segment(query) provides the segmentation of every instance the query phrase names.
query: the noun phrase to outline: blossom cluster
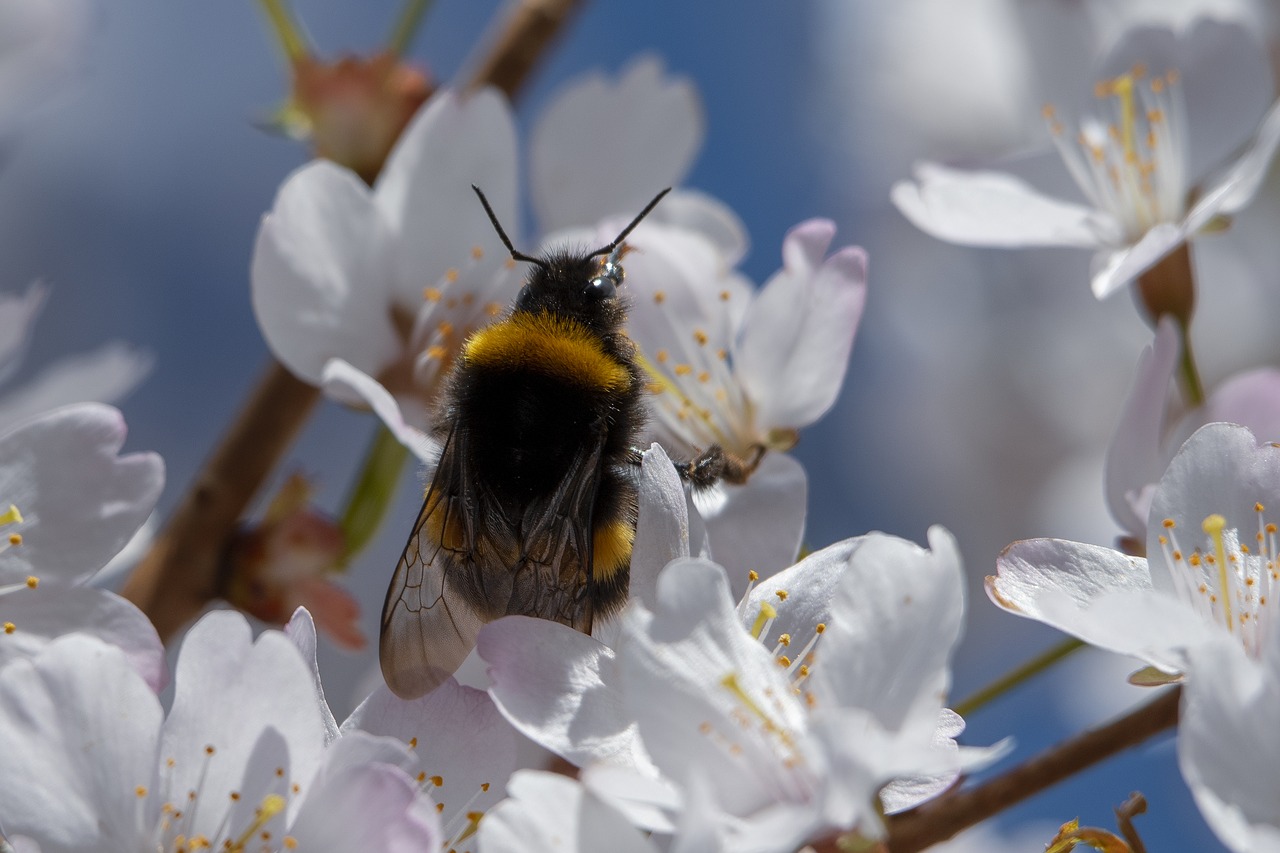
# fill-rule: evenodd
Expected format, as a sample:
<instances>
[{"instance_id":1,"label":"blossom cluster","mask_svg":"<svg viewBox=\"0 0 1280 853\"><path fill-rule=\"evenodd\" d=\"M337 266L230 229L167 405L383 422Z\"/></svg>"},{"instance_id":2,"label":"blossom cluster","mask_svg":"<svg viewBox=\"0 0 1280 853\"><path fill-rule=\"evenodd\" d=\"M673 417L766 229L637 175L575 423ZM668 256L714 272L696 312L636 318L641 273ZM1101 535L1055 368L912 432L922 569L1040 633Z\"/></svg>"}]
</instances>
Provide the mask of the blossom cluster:
<instances>
[{"instance_id":1,"label":"blossom cluster","mask_svg":"<svg viewBox=\"0 0 1280 853\"><path fill-rule=\"evenodd\" d=\"M338 580L360 534L312 510L303 478L291 479L260 522L231 538L218 591L170 655L149 614L110 588L113 572L137 570L136 550L165 547L148 529L166 480L159 455L125 451L125 419L112 403L147 374L149 357L117 344L0 398L0 852L107 850L792 851L812 844L893 850L895 821L930 812L1016 751L1012 737L971 744L952 698L952 661L966 625L966 567L956 535L936 524L925 546L885 532L864 532L809 550L807 472L790 450L837 403L868 298L868 252L838 241L832 219L805 219L780 235L777 270L758 285L743 271L748 227L726 203L685 185L707 129L697 89L646 55L613 76L588 75L558 93L538 116L522 149L514 106L497 88L415 85L384 127L376 98L349 112L322 87L295 94L320 157L287 175L259 224L250 260L251 308L274 359L336 403L372 413L391 440L431 476L447 463L448 404L476 336L510 317L527 270L553 249L594 250L625 301L625 346L645 384L643 439L618 462L635 494L627 512L628 597L620 612L576 628L521 613L454 623L471 664L414 699L378 682L340 724L330 705L334 685L316 656L321 636L360 649L358 602ZM1231 851L1280 851L1280 745L1270 725L1280 711L1280 426L1280 372L1265 366L1204 386L1191 348L1197 294L1190 245L1248 215L1280 142L1280 114L1262 44L1234 20L1202 17L1182 27L1133 26L1098 58L1083 107L1044 107L1048 134L1084 202L1051 199L1014 175L923 161L889 193L895 208L919 229L948 242L989 247L1068 246L1095 252L1088 279L1098 300L1130 287L1151 330L1106 454L1101 495L1117 532L1115 547L1056 538L1021 538L996 555L974 555L992 604L1134 661L1131 684L1179 693L1178 766L1208 826ZM16 370L48 291L40 283L0 301L0 375ZM402 564L424 538L461 554L472 516L434 521L430 491ZM731 473L709 483L692 473L709 450ZM1224 88L1251 94L1205 118L1197 112ZM359 80L407 79L385 54ZM1050 849L1065 850L1085 836L1068 823ZM365 124L379 124L377 146L355 144ZM472 603L446 575L449 607ZM663 187L674 188L641 221L634 216Z\"/></svg>"}]
</instances>

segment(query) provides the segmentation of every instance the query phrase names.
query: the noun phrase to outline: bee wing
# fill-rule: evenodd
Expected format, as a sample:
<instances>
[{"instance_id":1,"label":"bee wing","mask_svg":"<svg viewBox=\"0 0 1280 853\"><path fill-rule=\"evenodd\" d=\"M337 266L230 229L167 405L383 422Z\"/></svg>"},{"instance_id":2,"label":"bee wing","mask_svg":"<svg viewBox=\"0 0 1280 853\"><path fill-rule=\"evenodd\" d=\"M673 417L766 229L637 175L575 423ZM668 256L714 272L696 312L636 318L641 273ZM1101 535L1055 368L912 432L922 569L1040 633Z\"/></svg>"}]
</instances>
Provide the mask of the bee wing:
<instances>
[{"instance_id":1,"label":"bee wing","mask_svg":"<svg viewBox=\"0 0 1280 853\"><path fill-rule=\"evenodd\" d=\"M592 632L592 608L593 509L600 480L604 445L607 435L603 425L592 441L580 449L553 492L544 500L532 502L523 515L520 559L514 567L508 613L535 616L561 622L585 633Z\"/></svg>"},{"instance_id":2,"label":"bee wing","mask_svg":"<svg viewBox=\"0 0 1280 853\"><path fill-rule=\"evenodd\" d=\"M379 652L382 672L391 691L408 700L425 694L450 677L471 651L484 620L450 586L450 578L474 551L474 532L464 510L467 498L461 445L464 439L454 431L448 437L418 518L393 575L382 612Z\"/></svg>"}]
</instances>

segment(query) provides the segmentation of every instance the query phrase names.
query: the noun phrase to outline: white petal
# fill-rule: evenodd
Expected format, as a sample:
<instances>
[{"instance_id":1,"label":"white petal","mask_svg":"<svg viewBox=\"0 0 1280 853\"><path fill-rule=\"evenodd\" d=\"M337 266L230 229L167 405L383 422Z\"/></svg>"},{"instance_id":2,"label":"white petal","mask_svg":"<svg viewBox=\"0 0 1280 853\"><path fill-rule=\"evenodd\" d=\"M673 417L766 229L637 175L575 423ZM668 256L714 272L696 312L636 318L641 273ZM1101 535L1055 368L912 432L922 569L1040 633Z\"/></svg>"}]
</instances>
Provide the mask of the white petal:
<instances>
[{"instance_id":1,"label":"white petal","mask_svg":"<svg viewBox=\"0 0 1280 853\"><path fill-rule=\"evenodd\" d=\"M132 391L151 371L155 359L150 353L123 342L111 342L91 352L65 357L50 365L17 389L0 398L0 429L6 429L23 419L68 404L84 402L115 403Z\"/></svg>"},{"instance_id":2,"label":"white petal","mask_svg":"<svg viewBox=\"0 0 1280 853\"><path fill-rule=\"evenodd\" d=\"M252 300L258 323L274 355L300 378L316 385L326 360L336 357L345 359L373 374L395 357L400 345L391 319L392 259L392 232L367 187L352 172L327 161L317 160L294 172L280 189L271 212L262 219L255 244L251 270Z\"/></svg>"},{"instance_id":3,"label":"white petal","mask_svg":"<svg viewBox=\"0 0 1280 853\"><path fill-rule=\"evenodd\" d=\"M1202 540L1201 523L1212 514L1223 514L1229 526L1239 529L1242 540L1252 537L1258 526L1256 504L1260 503L1271 512L1280 507L1280 448L1268 442L1259 443L1247 428L1229 424L1209 424L1198 431L1183 445L1166 470L1153 500L1147 546L1153 564L1152 575L1156 575L1155 565L1164 563L1158 538L1163 531L1159 521L1170 517L1183 529L1179 531L1197 543Z\"/></svg>"},{"instance_id":4,"label":"white petal","mask_svg":"<svg viewBox=\"0 0 1280 853\"><path fill-rule=\"evenodd\" d=\"M623 853L654 853L658 849L627 822L623 815L575 780L557 774L522 769L511 780L511 797L486 814L479 828L479 847L487 853L539 853L546 850L573 853L607 850Z\"/></svg>"},{"instance_id":5,"label":"white petal","mask_svg":"<svg viewBox=\"0 0 1280 853\"><path fill-rule=\"evenodd\" d=\"M1179 766L1204 817L1223 842L1234 851L1275 850L1274 842L1280 838L1280 741L1275 737L1274 722L1280 712L1280 684L1273 669L1248 658L1238 643L1226 638L1196 651L1192 657L1192 674L1184 687L1178 733ZM1256 844L1269 831L1271 844Z\"/></svg>"},{"instance_id":6,"label":"white petal","mask_svg":"<svg viewBox=\"0 0 1280 853\"><path fill-rule=\"evenodd\" d=\"M1037 246L1068 246L1096 249L1101 243L1101 235L1112 229L1099 212L1043 195L1012 175L994 172L966 172L931 163L916 165L916 183L902 181L892 186L891 195L892 202L916 227L937 238L958 244L1011 248Z\"/></svg>"},{"instance_id":7,"label":"white petal","mask_svg":"<svg viewBox=\"0 0 1280 853\"><path fill-rule=\"evenodd\" d=\"M362 400L370 407L392 434L420 460L434 468L441 449L431 437L405 422L395 398L377 381L354 366L340 359L333 359L326 363L320 379L327 392L343 400Z\"/></svg>"},{"instance_id":8,"label":"white petal","mask_svg":"<svg viewBox=\"0 0 1280 853\"><path fill-rule=\"evenodd\" d=\"M412 745L413 763L411 769L440 779L441 785L432 784L429 792L435 801L444 805L442 813L446 822L466 811L484 811L501 798L507 779L516 766L516 735L486 692L461 685L451 678L424 696L412 701L401 700L382 684L343 723L343 733L359 730L396 738L399 742Z\"/></svg>"},{"instance_id":9,"label":"white petal","mask_svg":"<svg viewBox=\"0 0 1280 853\"><path fill-rule=\"evenodd\" d=\"M150 790L155 780L158 735L163 715L159 701L118 649L80 634L58 639L34 659L13 660L0 671L0 753L0 808L6 831L30 836L48 853L88 850L141 850L137 785Z\"/></svg>"},{"instance_id":10,"label":"white petal","mask_svg":"<svg viewBox=\"0 0 1280 853\"><path fill-rule=\"evenodd\" d=\"M1156 264L1186 240L1189 232L1185 224L1161 223L1151 228L1134 244L1115 249L1103 248L1096 252L1091 262L1091 287L1096 298L1103 299L1131 282Z\"/></svg>"},{"instance_id":11,"label":"white petal","mask_svg":"<svg viewBox=\"0 0 1280 853\"><path fill-rule=\"evenodd\" d=\"M757 469L744 486L722 485L704 494L694 493L694 502L706 524L711 554L729 573L731 588L738 597L745 591L748 573L753 570L763 577L768 577L795 562L802 541L807 510L807 477L801 464L791 456L781 453L767 453Z\"/></svg>"},{"instance_id":12,"label":"white petal","mask_svg":"<svg viewBox=\"0 0 1280 853\"><path fill-rule=\"evenodd\" d=\"M688 189L675 189L646 217L646 223L659 224L694 232L710 241L719 251L726 265L730 267L736 266L745 256L749 248L749 238L744 223L728 205L702 192Z\"/></svg>"},{"instance_id":13,"label":"white petal","mask_svg":"<svg viewBox=\"0 0 1280 853\"><path fill-rule=\"evenodd\" d=\"M613 214L635 215L660 190L681 183L703 141L704 121L697 91L686 78L665 77L661 60L648 55L633 62L615 84L598 74L587 75L554 100L541 115L530 141L530 177L535 211L543 231L591 223Z\"/></svg>"},{"instance_id":14,"label":"white petal","mask_svg":"<svg viewBox=\"0 0 1280 853\"><path fill-rule=\"evenodd\" d=\"M127 431L119 411L101 404L80 404L59 409L16 427L0 437L0 506L16 505L26 521L5 530L23 535L23 542L0 553L0 584L18 582L34 575L70 581L89 577L119 552L148 517L163 487L164 462L152 452L118 455Z\"/></svg>"},{"instance_id":15,"label":"white petal","mask_svg":"<svg viewBox=\"0 0 1280 853\"><path fill-rule=\"evenodd\" d=\"M308 665L316 693L316 699L322 715L326 731L325 743L330 743L336 739L339 732L337 724L326 698L320 678L318 662L316 655L317 639L315 624L310 614L305 607L299 606L289 621L284 627L283 632L296 646L304 662Z\"/></svg>"},{"instance_id":16,"label":"white petal","mask_svg":"<svg viewBox=\"0 0 1280 853\"><path fill-rule=\"evenodd\" d=\"M1231 214L1246 207L1257 193L1268 173L1277 148L1280 144L1280 102L1269 110L1251 143L1242 155L1229 164L1222 174L1212 180L1187 216L1187 229L1193 233L1219 214Z\"/></svg>"},{"instance_id":17,"label":"white petal","mask_svg":"<svg viewBox=\"0 0 1280 853\"><path fill-rule=\"evenodd\" d=\"M132 603L110 592L83 587L44 583L33 589L21 586L8 592L0 592L0 624L13 624L13 632L0 635L0 666L16 657L32 657L59 637L70 633L86 634L118 647L125 653L134 669L152 689L158 692L167 684L168 675L163 646L149 619Z\"/></svg>"},{"instance_id":18,"label":"white petal","mask_svg":"<svg viewBox=\"0 0 1280 853\"><path fill-rule=\"evenodd\" d=\"M832 622L834 601L842 579L855 552L868 538L864 536L847 539L812 553L793 566L762 580L752 589L744 617L747 627L755 620L760 602L767 601L776 606L777 614L770 632L771 637L785 633L791 635L793 643L803 644L814 632L817 624Z\"/></svg>"},{"instance_id":19,"label":"white petal","mask_svg":"<svg viewBox=\"0 0 1280 853\"><path fill-rule=\"evenodd\" d=\"M233 790L243 794L236 806L251 813L258 802L250 785L276 784L272 763L286 770L278 784L308 783L319 765L326 737L325 721L308 666L296 646L279 631L266 631L253 643L247 620L235 611L214 611L201 618L186 635L176 666L174 703L164 726L162 753L176 762L170 770L173 790L199 789L205 802L228 803ZM192 831L214 834L222 814L210 808L198 812ZM261 774L248 772L261 767Z\"/></svg>"},{"instance_id":20,"label":"white petal","mask_svg":"<svg viewBox=\"0 0 1280 853\"><path fill-rule=\"evenodd\" d=\"M592 638L557 623L530 617L508 616L483 627L476 644L480 655L489 666L490 695L505 717L522 733L579 767L598 761L643 768L650 766L621 693L613 650Z\"/></svg>"},{"instance_id":21,"label":"white petal","mask_svg":"<svg viewBox=\"0 0 1280 853\"><path fill-rule=\"evenodd\" d=\"M741 339L735 349L735 368L756 409L756 422L761 430L803 427L813 422L832 406L840 389L866 296L866 253L857 247L844 247L831 255L811 272L789 266L768 280L747 313ZM810 231L825 235L829 242L829 222L813 220L794 227L784 241L784 258L793 253L786 244L803 240Z\"/></svg>"},{"instance_id":22,"label":"white petal","mask_svg":"<svg viewBox=\"0 0 1280 853\"><path fill-rule=\"evenodd\" d=\"M1161 453L1161 442L1171 380L1178 355L1180 340L1174 320L1166 316L1159 323L1153 344L1144 351L1138 362L1134 382L1124 406L1118 426L1107 451L1105 467L1106 499L1111 514L1130 535L1142 542L1145 538L1147 519L1138 515L1130 498L1160 478L1165 463Z\"/></svg>"},{"instance_id":23,"label":"white petal","mask_svg":"<svg viewBox=\"0 0 1280 853\"><path fill-rule=\"evenodd\" d=\"M1257 437L1266 441L1280 441L1280 368L1261 368L1232 376L1213 390L1201 410L1194 413L1198 427L1211 422L1228 422L1245 426ZM1180 425L1179 432L1186 428Z\"/></svg>"},{"instance_id":24,"label":"white petal","mask_svg":"<svg viewBox=\"0 0 1280 853\"><path fill-rule=\"evenodd\" d=\"M367 764L345 768L338 772L325 775L306 795L288 832L300 850L375 850L390 853L412 853L441 849L443 836L434 805L415 780L398 767L385 764Z\"/></svg>"},{"instance_id":25,"label":"white petal","mask_svg":"<svg viewBox=\"0 0 1280 853\"><path fill-rule=\"evenodd\" d=\"M685 491L667 454L658 444L654 444L643 455L638 486L638 518L631 563L630 596L651 607L655 599L658 573L673 559L690 556L690 535L688 506Z\"/></svg>"},{"instance_id":26,"label":"white petal","mask_svg":"<svg viewBox=\"0 0 1280 853\"><path fill-rule=\"evenodd\" d=\"M814 668L815 690L840 707L856 706L871 711L888 732L918 726L929 742L950 681L949 657L961 631L964 603L962 563L953 537L940 526L930 529L930 551L899 538L877 533L868 534L851 556L832 607L834 615L819 645L819 663Z\"/></svg>"},{"instance_id":27,"label":"white petal","mask_svg":"<svg viewBox=\"0 0 1280 853\"><path fill-rule=\"evenodd\" d=\"M497 265L509 257L471 186L481 187L505 230L517 243L521 232L517 215L515 123L508 102L496 89L486 89L466 94L446 89L438 91L419 111L393 149L375 185L375 195L397 238L394 255L397 299L412 311L421 303L423 288L436 284L450 268L460 266L476 247Z\"/></svg>"}]
</instances>

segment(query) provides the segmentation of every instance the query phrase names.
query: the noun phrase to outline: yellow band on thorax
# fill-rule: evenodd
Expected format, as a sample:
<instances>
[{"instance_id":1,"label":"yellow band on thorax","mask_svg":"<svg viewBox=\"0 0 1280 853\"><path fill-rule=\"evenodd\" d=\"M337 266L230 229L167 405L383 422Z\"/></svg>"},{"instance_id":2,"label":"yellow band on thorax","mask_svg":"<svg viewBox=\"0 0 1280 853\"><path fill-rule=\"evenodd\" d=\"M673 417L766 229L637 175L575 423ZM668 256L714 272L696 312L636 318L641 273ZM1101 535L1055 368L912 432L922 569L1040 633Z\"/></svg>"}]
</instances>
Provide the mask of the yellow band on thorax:
<instances>
[{"instance_id":1,"label":"yellow band on thorax","mask_svg":"<svg viewBox=\"0 0 1280 853\"><path fill-rule=\"evenodd\" d=\"M624 364L606 352L600 339L581 323L549 313L517 312L506 320L489 326L477 332L468 339L463 348L464 365L501 370L529 370L589 389L616 393L626 388L631 377Z\"/></svg>"}]
</instances>

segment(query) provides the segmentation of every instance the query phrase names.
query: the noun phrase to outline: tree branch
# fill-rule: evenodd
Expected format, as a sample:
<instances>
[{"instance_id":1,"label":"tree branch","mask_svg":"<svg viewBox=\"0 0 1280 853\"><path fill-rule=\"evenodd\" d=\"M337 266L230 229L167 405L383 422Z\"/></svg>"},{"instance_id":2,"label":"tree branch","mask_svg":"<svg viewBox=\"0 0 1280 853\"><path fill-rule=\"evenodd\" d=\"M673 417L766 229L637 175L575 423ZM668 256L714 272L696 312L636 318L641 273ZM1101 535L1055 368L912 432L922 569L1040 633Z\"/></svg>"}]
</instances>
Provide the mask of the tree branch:
<instances>
[{"instance_id":1,"label":"tree branch","mask_svg":"<svg viewBox=\"0 0 1280 853\"><path fill-rule=\"evenodd\" d=\"M1149 703L1099 728L1084 732L973 788L956 790L907 812L887 818L889 835L884 848L890 853L916 853L1014 805L1097 763L1176 725L1181 688L1167 690Z\"/></svg>"}]
</instances>

